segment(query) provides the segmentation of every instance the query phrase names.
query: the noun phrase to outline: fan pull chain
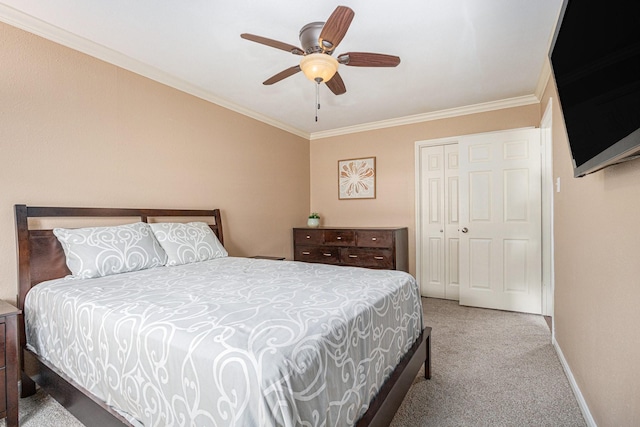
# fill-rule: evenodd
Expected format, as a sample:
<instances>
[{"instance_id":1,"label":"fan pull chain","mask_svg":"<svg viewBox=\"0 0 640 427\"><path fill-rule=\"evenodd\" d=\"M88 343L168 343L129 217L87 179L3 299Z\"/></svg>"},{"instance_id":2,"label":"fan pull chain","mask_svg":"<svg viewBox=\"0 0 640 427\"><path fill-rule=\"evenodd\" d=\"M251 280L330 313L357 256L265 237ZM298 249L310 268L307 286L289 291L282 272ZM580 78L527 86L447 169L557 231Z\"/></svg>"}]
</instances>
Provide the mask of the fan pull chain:
<instances>
[{"instance_id":1,"label":"fan pull chain","mask_svg":"<svg viewBox=\"0 0 640 427\"><path fill-rule=\"evenodd\" d=\"M318 122L318 112L320 108L319 97L319 93L320 81L318 80L315 81L317 82L316 89L316 106L315 121Z\"/></svg>"}]
</instances>

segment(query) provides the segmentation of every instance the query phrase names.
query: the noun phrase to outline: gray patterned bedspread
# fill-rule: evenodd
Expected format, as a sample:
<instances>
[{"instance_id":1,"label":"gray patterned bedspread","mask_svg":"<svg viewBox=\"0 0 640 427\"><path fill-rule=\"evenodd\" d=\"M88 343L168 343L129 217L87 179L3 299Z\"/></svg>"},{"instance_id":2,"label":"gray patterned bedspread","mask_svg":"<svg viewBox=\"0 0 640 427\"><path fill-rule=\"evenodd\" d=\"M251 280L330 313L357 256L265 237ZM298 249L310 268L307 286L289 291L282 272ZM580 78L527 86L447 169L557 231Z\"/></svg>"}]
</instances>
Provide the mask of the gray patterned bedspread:
<instances>
[{"instance_id":1,"label":"gray patterned bedspread","mask_svg":"<svg viewBox=\"0 0 640 427\"><path fill-rule=\"evenodd\" d=\"M422 311L417 284L411 275L397 271L339 267L309 263L228 257L184 266L158 268L98 278L77 280L61 279L40 283L29 292L24 309L28 347L110 405L146 426L352 426L362 415L379 388L420 333L422 326Z\"/></svg>"}]
</instances>

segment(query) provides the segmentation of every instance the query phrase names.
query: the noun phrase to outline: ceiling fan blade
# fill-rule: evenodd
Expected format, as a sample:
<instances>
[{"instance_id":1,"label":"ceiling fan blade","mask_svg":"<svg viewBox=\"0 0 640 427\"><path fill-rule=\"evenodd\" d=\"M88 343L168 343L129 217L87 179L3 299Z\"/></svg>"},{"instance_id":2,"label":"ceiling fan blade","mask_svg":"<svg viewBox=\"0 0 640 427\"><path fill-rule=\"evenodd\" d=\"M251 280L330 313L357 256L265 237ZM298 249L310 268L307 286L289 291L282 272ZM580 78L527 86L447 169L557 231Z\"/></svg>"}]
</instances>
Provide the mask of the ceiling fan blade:
<instances>
[{"instance_id":1,"label":"ceiling fan blade","mask_svg":"<svg viewBox=\"0 0 640 427\"><path fill-rule=\"evenodd\" d=\"M336 72L332 78L325 83L328 88L336 95L340 95L346 93L346 88L344 83L340 75Z\"/></svg>"},{"instance_id":2,"label":"ceiling fan blade","mask_svg":"<svg viewBox=\"0 0 640 427\"><path fill-rule=\"evenodd\" d=\"M354 11L348 7L344 6L338 6L331 15L322 28L318 41L320 46L325 53L332 52L343 39L354 17Z\"/></svg>"},{"instance_id":3,"label":"ceiling fan blade","mask_svg":"<svg viewBox=\"0 0 640 427\"><path fill-rule=\"evenodd\" d=\"M271 85L280 81L295 74L301 70L300 66L296 64L296 66L291 67L280 72L268 79L263 82L264 85Z\"/></svg>"},{"instance_id":4,"label":"ceiling fan blade","mask_svg":"<svg viewBox=\"0 0 640 427\"><path fill-rule=\"evenodd\" d=\"M357 52L351 52L347 53L341 54L337 57L339 63L349 66L372 67L396 67L400 62L400 58L397 56L377 53Z\"/></svg>"},{"instance_id":5,"label":"ceiling fan blade","mask_svg":"<svg viewBox=\"0 0 640 427\"><path fill-rule=\"evenodd\" d=\"M262 44L289 52L298 55L303 55L304 53L302 49L296 46L290 44L267 38L251 34L244 33L240 35L242 38L258 43Z\"/></svg>"}]
</instances>

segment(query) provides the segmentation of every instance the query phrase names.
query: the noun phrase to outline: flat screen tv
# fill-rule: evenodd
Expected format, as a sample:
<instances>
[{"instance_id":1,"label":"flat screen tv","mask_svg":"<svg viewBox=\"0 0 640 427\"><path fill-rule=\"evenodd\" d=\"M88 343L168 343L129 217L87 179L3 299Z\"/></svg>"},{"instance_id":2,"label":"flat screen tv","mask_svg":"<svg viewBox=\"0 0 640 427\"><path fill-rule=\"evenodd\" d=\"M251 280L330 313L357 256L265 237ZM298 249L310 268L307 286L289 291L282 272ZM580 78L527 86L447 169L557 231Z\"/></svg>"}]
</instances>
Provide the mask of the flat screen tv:
<instances>
[{"instance_id":1,"label":"flat screen tv","mask_svg":"<svg viewBox=\"0 0 640 427\"><path fill-rule=\"evenodd\" d=\"M580 177L614 164L640 157L640 16L636 11L637 3L629 0L616 0L609 2L582 0L565 0L562 9L549 54L567 132L573 163L575 177Z\"/></svg>"}]
</instances>

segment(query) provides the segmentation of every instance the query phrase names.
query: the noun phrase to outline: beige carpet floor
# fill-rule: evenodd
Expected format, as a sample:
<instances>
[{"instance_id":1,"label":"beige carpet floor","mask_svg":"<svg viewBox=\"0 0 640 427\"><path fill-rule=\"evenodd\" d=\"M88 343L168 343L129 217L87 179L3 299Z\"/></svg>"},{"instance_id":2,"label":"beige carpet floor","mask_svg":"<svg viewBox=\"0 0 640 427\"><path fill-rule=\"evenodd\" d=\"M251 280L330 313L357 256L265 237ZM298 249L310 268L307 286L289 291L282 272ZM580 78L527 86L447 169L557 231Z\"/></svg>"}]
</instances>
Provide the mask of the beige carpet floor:
<instances>
[{"instance_id":1,"label":"beige carpet floor","mask_svg":"<svg viewBox=\"0 0 640 427\"><path fill-rule=\"evenodd\" d=\"M432 327L432 380L425 380L421 371L394 419L391 427L504 426L568 427L586 425L552 344L549 329L542 316L458 306L457 302L435 299L423 298L426 325ZM36 395L20 400L20 422L22 427L82 427L80 423L55 401L40 390Z\"/></svg>"},{"instance_id":2,"label":"beige carpet floor","mask_svg":"<svg viewBox=\"0 0 640 427\"><path fill-rule=\"evenodd\" d=\"M552 343L549 327L542 316L460 306L456 301L422 298L426 325L432 327L432 379L425 380L421 371L392 422L392 427L413 426L433 427L462 426L534 426L538 427L587 426Z\"/></svg>"}]
</instances>

